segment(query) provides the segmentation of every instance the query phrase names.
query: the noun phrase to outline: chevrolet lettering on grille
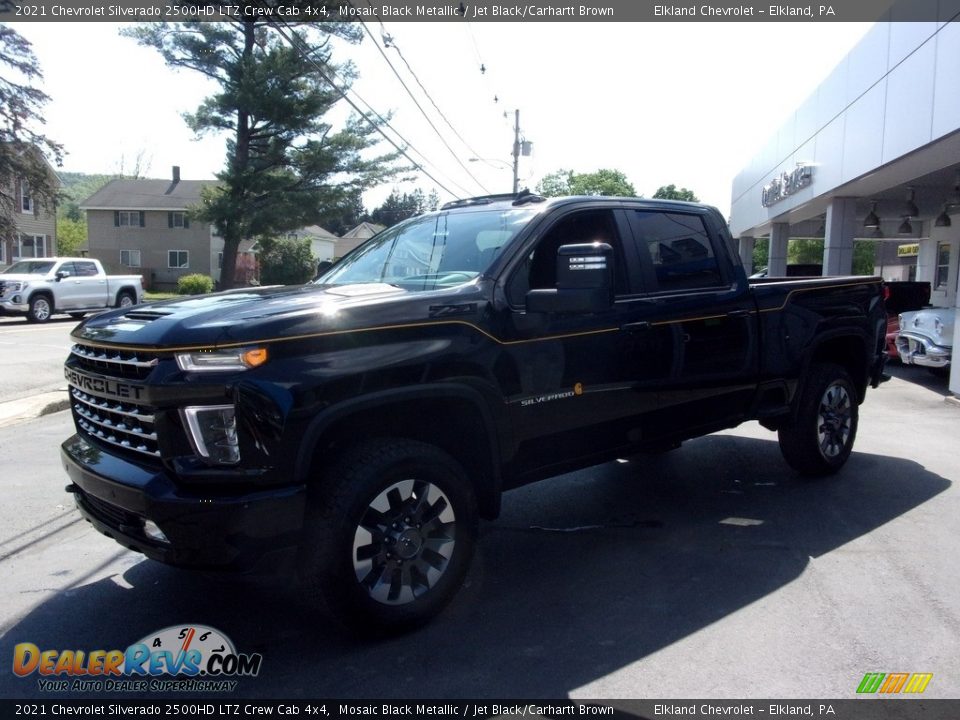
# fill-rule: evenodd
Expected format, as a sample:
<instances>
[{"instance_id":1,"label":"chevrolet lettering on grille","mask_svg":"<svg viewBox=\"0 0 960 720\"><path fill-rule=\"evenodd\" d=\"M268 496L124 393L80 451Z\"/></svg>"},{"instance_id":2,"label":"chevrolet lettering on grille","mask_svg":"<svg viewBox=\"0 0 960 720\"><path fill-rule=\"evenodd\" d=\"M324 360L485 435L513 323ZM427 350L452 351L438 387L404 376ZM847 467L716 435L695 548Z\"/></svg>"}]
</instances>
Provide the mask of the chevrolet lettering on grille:
<instances>
[{"instance_id":1,"label":"chevrolet lettering on grille","mask_svg":"<svg viewBox=\"0 0 960 720\"><path fill-rule=\"evenodd\" d=\"M65 379L76 388L94 393L121 399L140 400L144 388L107 378L95 377L88 376L70 367L64 367Z\"/></svg>"}]
</instances>

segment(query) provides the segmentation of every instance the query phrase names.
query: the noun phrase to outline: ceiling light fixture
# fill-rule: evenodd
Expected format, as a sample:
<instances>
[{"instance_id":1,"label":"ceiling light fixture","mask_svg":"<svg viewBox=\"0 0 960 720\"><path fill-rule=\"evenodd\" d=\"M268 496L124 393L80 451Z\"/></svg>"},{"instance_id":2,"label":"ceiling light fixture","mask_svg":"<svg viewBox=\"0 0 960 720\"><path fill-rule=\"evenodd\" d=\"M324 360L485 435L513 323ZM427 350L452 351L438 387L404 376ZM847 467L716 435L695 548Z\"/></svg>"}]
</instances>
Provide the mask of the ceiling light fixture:
<instances>
[{"instance_id":1,"label":"ceiling light fixture","mask_svg":"<svg viewBox=\"0 0 960 720\"><path fill-rule=\"evenodd\" d=\"M913 235L913 228L909 217L905 217L898 229L898 234L903 235Z\"/></svg>"},{"instance_id":2,"label":"ceiling light fixture","mask_svg":"<svg viewBox=\"0 0 960 720\"><path fill-rule=\"evenodd\" d=\"M945 203L940 214L937 217L934 223L935 227L951 227L952 223L947 211L948 204Z\"/></svg>"},{"instance_id":3,"label":"ceiling light fixture","mask_svg":"<svg viewBox=\"0 0 960 720\"><path fill-rule=\"evenodd\" d=\"M867 229L875 228L879 228L880 222L879 218L876 213L877 202L872 202L870 213L867 216L864 221L863 227Z\"/></svg>"}]
</instances>

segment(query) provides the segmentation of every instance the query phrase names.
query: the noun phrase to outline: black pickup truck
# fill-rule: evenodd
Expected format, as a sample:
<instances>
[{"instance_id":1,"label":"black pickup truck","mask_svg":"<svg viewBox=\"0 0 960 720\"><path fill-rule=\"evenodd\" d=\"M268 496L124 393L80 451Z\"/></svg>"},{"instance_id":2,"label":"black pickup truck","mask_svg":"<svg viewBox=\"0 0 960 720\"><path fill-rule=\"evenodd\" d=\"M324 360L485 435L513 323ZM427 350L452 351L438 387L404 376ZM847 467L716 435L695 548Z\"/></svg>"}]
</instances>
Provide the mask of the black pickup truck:
<instances>
[{"instance_id":1,"label":"black pickup truck","mask_svg":"<svg viewBox=\"0 0 960 720\"><path fill-rule=\"evenodd\" d=\"M294 563L312 593L345 622L361 629L400 630L435 615L455 593L469 567L480 518L496 518L504 490L629 454L675 448L682 441L755 419L776 432L786 461L804 476L832 473L845 464L855 441L859 404L882 377L885 318L881 279L868 277L747 280L721 214L711 207L681 202L601 198L545 198L523 194L460 200L381 232L306 286L235 291L113 311L87 319L73 331L74 346L65 366L77 432L62 445L62 456L79 510L98 530L150 558L175 565L250 571Z\"/></svg>"}]
</instances>

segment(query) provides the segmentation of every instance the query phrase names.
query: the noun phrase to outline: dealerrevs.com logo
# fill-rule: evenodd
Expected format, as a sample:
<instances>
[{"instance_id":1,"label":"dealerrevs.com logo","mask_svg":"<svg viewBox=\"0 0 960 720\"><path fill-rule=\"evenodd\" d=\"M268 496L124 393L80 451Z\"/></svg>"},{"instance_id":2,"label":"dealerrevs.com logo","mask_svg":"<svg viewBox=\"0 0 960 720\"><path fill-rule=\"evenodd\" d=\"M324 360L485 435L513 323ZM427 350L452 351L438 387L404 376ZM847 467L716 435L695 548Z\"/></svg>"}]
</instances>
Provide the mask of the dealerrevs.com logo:
<instances>
[{"instance_id":1,"label":"dealerrevs.com logo","mask_svg":"<svg viewBox=\"0 0 960 720\"><path fill-rule=\"evenodd\" d=\"M913 694L923 693L933 677L933 673L866 673L859 685L856 692L860 694L896 694L900 693Z\"/></svg>"},{"instance_id":2,"label":"dealerrevs.com logo","mask_svg":"<svg viewBox=\"0 0 960 720\"><path fill-rule=\"evenodd\" d=\"M228 692L236 689L237 677L255 677L260 671L263 656L258 653L238 653L229 637L214 628L201 625L169 626L147 636L123 650L108 650L40 649L36 644L25 642L14 646L13 671L15 675L26 678L37 674L39 690L50 692L144 692L148 691L171 692Z\"/></svg>"}]
</instances>

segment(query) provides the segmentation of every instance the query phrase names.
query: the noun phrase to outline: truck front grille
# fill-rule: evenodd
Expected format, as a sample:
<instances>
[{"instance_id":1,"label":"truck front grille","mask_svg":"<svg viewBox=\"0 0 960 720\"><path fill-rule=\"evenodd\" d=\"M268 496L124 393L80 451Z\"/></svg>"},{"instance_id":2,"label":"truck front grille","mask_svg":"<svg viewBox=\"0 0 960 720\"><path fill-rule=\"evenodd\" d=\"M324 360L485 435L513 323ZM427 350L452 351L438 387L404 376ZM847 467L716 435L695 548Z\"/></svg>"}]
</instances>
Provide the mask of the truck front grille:
<instances>
[{"instance_id":1,"label":"truck front grille","mask_svg":"<svg viewBox=\"0 0 960 720\"><path fill-rule=\"evenodd\" d=\"M147 352L137 352L109 349L104 349L82 344L75 344L71 350L71 354L75 359L77 366L103 375L133 379L145 379L158 363L158 357L154 354Z\"/></svg>"},{"instance_id":2,"label":"truck front grille","mask_svg":"<svg viewBox=\"0 0 960 720\"><path fill-rule=\"evenodd\" d=\"M154 408L92 396L72 386L70 390L76 424L80 431L91 439L154 458L160 458L160 454L155 426Z\"/></svg>"}]
</instances>

